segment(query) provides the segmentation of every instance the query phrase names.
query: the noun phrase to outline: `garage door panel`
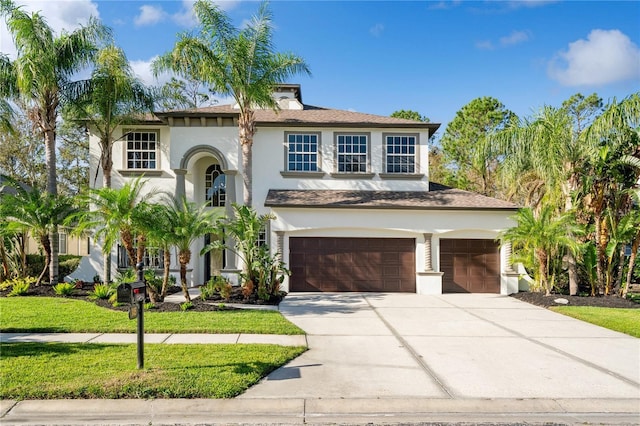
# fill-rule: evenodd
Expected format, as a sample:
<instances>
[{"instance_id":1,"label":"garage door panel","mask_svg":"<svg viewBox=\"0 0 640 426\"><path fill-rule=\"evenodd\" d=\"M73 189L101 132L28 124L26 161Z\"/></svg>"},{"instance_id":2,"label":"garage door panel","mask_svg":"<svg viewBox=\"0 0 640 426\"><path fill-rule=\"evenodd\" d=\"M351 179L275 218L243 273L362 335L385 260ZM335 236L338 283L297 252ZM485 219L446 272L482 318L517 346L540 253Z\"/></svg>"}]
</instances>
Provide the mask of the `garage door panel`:
<instances>
[{"instance_id":1,"label":"garage door panel","mask_svg":"<svg viewBox=\"0 0 640 426\"><path fill-rule=\"evenodd\" d=\"M292 272L290 279L290 291L372 291L415 292L415 239L359 238L295 237L289 239L290 255L290 268Z\"/></svg>"},{"instance_id":2,"label":"garage door panel","mask_svg":"<svg viewBox=\"0 0 640 426\"><path fill-rule=\"evenodd\" d=\"M443 274L443 292L469 292L500 293L500 261L498 244L492 240L460 239L440 239L440 263Z\"/></svg>"}]
</instances>

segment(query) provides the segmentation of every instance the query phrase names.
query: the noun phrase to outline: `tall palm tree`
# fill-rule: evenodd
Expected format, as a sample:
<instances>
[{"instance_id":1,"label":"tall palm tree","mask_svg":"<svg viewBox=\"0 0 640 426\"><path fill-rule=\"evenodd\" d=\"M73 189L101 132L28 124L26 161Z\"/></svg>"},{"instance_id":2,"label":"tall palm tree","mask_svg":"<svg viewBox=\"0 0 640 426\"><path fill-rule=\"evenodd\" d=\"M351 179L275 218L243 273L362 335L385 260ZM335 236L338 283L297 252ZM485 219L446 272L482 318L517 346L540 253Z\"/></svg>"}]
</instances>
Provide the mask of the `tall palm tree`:
<instances>
[{"instance_id":1,"label":"tall palm tree","mask_svg":"<svg viewBox=\"0 0 640 426\"><path fill-rule=\"evenodd\" d=\"M87 84L68 105L68 112L74 119L86 121L94 130L99 137L99 145L101 150L100 165L103 171L103 187L111 187L111 175L113 164L112 157L113 135L116 129L124 124L131 123L143 113L152 111L153 105L153 96L140 80L136 78L123 50L116 46L111 45L99 50L96 59L96 65Z\"/></svg>"},{"instance_id":2,"label":"tall palm tree","mask_svg":"<svg viewBox=\"0 0 640 426\"><path fill-rule=\"evenodd\" d=\"M194 12L200 24L200 31L198 35L180 34L172 51L161 56L154 62L153 69L156 74L164 70L170 70L182 76L203 82L220 94L232 96L239 107L239 137L242 150L242 158L244 197L244 204L252 206L252 145L255 132L254 108L263 108L278 109L278 105L273 96L273 91L278 84L299 73L310 74L309 68L302 58L291 53L281 53L274 51L272 43L272 30L271 15L266 2L262 3L257 13L246 27L238 29L232 25L228 16L216 5L209 0L198 0L194 6Z\"/></svg>"},{"instance_id":3,"label":"tall palm tree","mask_svg":"<svg viewBox=\"0 0 640 426\"><path fill-rule=\"evenodd\" d=\"M130 265L135 265L137 258L135 239L140 233L140 224L136 222L137 211L155 195L154 191L143 193L142 189L145 183L140 177L132 181L126 183L120 188L116 189L105 187L92 190L82 198L85 205L90 205L91 209L83 209L69 219L76 224L74 232L81 233L93 229L96 237L103 240L103 254L110 253L116 241L120 240L126 250ZM111 278L111 270L110 257L104 255L104 266L105 282L109 282Z\"/></svg>"},{"instance_id":4,"label":"tall palm tree","mask_svg":"<svg viewBox=\"0 0 640 426\"><path fill-rule=\"evenodd\" d=\"M73 74L90 64L97 50L95 43L109 34L108 30L92 18L88 24L70 33L64 32L56 37L42 15L38 13L28 14L10 0L0 0L0 15L6 18L6 22L17 50L17 58L13 61L3 61L0 76L2 80L0 86L7 84L15 84L17 96L29 107L31 119L43 135L46 152L47 182L47 192L52 195L57 195L56 152L56 129L59 109L65 93L73 90L74 85L70 80ZM50 234L52 248L50 268L50 282L58 283L58 238L57 227L52 227Z\"/></svg>"},{"instance_id":5,"label":"tall palm tree","mask_svg":"<svg viewBox=\"0 0 640 426\"><path fill-rule=\"evenodd\" d=\"M7 194L3 196L3 209L9 223L8 229L23 232L27 231L37 240L45 255L45 265L37 280L36 286L40 284L52 261L53 243L50 238L53 229L57 230L58 226L64 223L67 218L71 216L74 210L73 201L68 197L44 193L36 188L23 189L20 185L15 185L15 194Z\"/></svg>"},{"instance_id":6,"label":"tall palm tree","mask_svg":"<svg viewBox=\"0 0 640 426\"><path fill-rule=\"evenodd\" d=\"M172 197L168 200L167 207L169 226L165 231L170 236L171 244L177 248L178 252L178 259L180 266L180 279L184 295L187 301L191 300L188 292L186 276L187 266L192 258L191 245L198 239L207 234L214 232L214 223L216 218L220 213L219 211L210 209L204 206L199 207L189 201L184 197Z\"/></svg>"},{"instance_id":7,"label":"tall palm tree","mask_svg":"<svg viewBox=\"0 0 640 426\"><path fill-rule=\"evenodd\" d=\"M517 226L504 231L499 237L503 242L511 242L516 253L523 258L527 257L534 259L534 265L527 265L534 268L535 281L544 289L547 295L551 293L554 275L550 267L550 260L557 256L564 248L576 252L579 246L571 235L577 235L580 231L575 224L572 216L566 213L558 215L553 207L549 205L545 205L537 212L530 208L523 208L516 213Z\"/></svg>"}]
</instances>

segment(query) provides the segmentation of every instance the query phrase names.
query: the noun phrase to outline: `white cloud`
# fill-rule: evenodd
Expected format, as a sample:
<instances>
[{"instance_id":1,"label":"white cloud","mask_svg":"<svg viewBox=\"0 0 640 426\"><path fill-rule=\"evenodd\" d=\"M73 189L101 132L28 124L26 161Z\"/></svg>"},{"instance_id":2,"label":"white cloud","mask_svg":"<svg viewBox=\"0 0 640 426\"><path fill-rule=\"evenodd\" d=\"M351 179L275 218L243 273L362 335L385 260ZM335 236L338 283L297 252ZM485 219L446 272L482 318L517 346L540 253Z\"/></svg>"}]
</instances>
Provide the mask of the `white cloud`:
<instances>
[{"instance_id":1,"label":"white cloud","mask_svg":"<svg viewBox=\"0 0 640 426\"><path fill-rule=\"evenodd\" d=\"M38 12L44 17L49 25L57 35L64 31L72 31L82 25L86 24L91 16L98 18L99 14L97 4L90 0L58 1L30 0L15 0L14 3L18 6L22 6L24 11L29 13ZM17 52L5 23L4 18L0 22L0 51L14 58Z\"/></svg>"},{"instance_id":2,"label":"white cloud","mask_svg":"<svg viewBox=\"0 0 640 426\"><path fill-rule=\"evenodd\" d=\"M480 49L481 50L492 50L495 48L493 44L490 40L482 40L484 41L479 41L475 43L476 48Z\"/></svg>"},{"instance_id":3,"label":"white cloud","mask_svg":"<svg viewBox=\"0 0 640 426\"><path fill-rule=\"evenodd\" d=\"M153 25L165 20L168 14L160 7L148 5L144 5L139 8L140 10L140 14L134 18L134 25L139 26Z\"/></svg>"},{"instance_id":4,"label":"white cloud","mask_svg":"<svg viewBox=\"0 0 640 426\"><path fill-rule=\"evenodd\" d=\"M505 47L514 45L522 43L528 41L530 37L528 31L513 31L510 35L502 37L499 39L501 46Z\"/></svg>"},{"instance_id":5,"label":"white cloud","mask_svg":"<svg viewBox=\"0 0 640 426\"><path fill-rule=\"evenodd\" d=\"M582 39L569 43L568 50L558 52L548 65L548 76L566 86L574 86L591 85L596 86L610 83L635 79L640 79L640 48L630 40L628 36L617 30L604 30L596 29L591 31L586 40Z\"/></svg>"},{"instance_id":6,"label":"white cloud","mask_svg":"<svg viewBox=\"0 0 640 426\"><path fill-rule=\"evenodd\" d=\"M384 30L384 25L380 23L377 23L369 29L370 34L374 36L375 37L380 37L382 34Z\"/></svg>"},{"instance_id":7,"label":"white cloud","mask_svg":"<svg viewBox=\"0 0 640 426\"><path fill-rule=\"evenodd\" d=\"M157 55L147 60L131 60L130 63L132 69L135 75L146 85L151 86L160 85L165 83L169 81L171 76L169 73L163 73L156 78L153 74L151 67L152 62L157 58Z\"/></svg>"},{"instance_id":8,"label":"white cloud","mask_svg":"<svg viewBox=\"0 0 640 426\"><path fill-rule=\"evenodd\" d=\"M493 50L499 47L505 48L519 44L528 41L530 38L530 33L527 31L514 31L510 34L499 38L497 42L494 42L490 40L482 40L475 43L476 48L482 50Z\"/></svg>"}]
</instances>

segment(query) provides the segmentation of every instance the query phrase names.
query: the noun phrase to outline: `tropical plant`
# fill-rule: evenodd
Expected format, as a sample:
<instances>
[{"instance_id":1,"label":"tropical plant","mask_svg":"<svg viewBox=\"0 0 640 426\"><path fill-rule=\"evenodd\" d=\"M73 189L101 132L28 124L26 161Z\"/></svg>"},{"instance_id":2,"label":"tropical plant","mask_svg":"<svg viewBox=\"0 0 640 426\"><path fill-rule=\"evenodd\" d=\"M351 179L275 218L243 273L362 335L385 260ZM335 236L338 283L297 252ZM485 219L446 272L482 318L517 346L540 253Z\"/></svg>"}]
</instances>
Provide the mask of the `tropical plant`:
<instances>
[{"instance_id":1,"label":"tropical plant","mask_svg":"<svg viewBox=\"0 0 640 426\"><path fill-rule=\"evenodd\" d=\"M188 291L186 273L188 265L191 259L191 245L198 239L206 235L214 232L214 222L220 211L201 206L199 208L195 203L191 203L184 197L173 197L169 198L167 203L168 213L168 226L165 230L171 237L171 245L177 248L178 252L178 260L180 267L180 280L184 295L187 301L191 300Z\"/></svg>"},{"instance_id":2,"label":"tropical plant","mask_svg":"<svg viewBox=\"0 0 640 426\"><path fill-rule=\"evenodd\" d=\"M53 289L56 295L67 296L69 296L73 294L75 290L75 283L66 282L62 282L53 286Z\"/></svg>"},{"instance_id":3,"label":"tropical plant","mask_svg":"<svg viewBox=\"0 0 640 426\"><path fill-rule=\"evenodd\" d=\"M122 49L113 45L101 49L97 54L94 69L83 91L76 94L76 98L68 104L66 112L72 118L86 122L99 137L100 157L99 164L103 172L103 187L111 187L111 174L113 165L112 156L112 149L114 141L113 133L124 124L132 123L135 119L139 119L141 114L152 111L154 101L152 94L135 75Z\"/></svg>"},{"instance_id":4,"label":"tropical plant","mask_svg":"<svg viewBox=\"0 0 640 426\"><path fill-rule=\"evenodd\" d=\"M49 266L52 261L53 245L50 235L56 229L56 240L58 227L74 213L73 200L67 197L45 193L36 188L26 189L14 182L13 187L16 193L4 195L2 203L7 214L8 229L20 232L28 232L37 240L45 255L45 264L35 285L40 284L48 269L51 274ZM57 276L49 283L55 285L57 281Z\"/></svg>"},{"instance_id":5,"label":"tropical plant","mask_svg":"<svg viewBox=\"0 0 640 426\"><path fill-rule=\"evenodd\" d=\"M533 271L535 281L549 296L556 278L555 272L551 267L553 260L559 257L565 248L575 253L580 249L572 235L580 234L580 229L575 223L572 215L565 213L558 215L553 207L545 204L537 213L531 208L520 209L516 215L517 226L502 232L499 237L502 243L511 242L514 252L518 254L521 259L527 258L533 261L529 264L524 265Z\"/></svg>"},{"instance_id":6,"label":"tropical plant","mask_svg":"<svg viewBox=\"0 0 640 426\"><path fill-rule=\"evenodd\" d=\"M57 195L56 150L56 130L59 109L67 94L77 91L82 87L69 80L73 75L91 63L97 50L96 43L110 34L108 30L92 17L88 24L70 33L64 32L56 37L42 15L37 13L28 14L10 0L0 0L0 15L6 18L6 23L17 50L17 56L14 61L0 60L0 87L13 87L13 94L28 106L30 116L34 124L42 134L46 153L47 183L46 190L52 196ZM49 280L53 285L58 281L58 235L57 226L52 226L49 232L49 238L51 243Z\"/></svg>"},{"instance_id":7,"label":"tropical plant","mask_svg":"<svg viewBox=\"0 0 640 426\"><path fill-rule=\"evenodd\" d=\"M156 74L164 70L171 70L183 77L202 82L223 96L228 95L233 97L239 109L239 117L238 122L240 143L242 147L242 163L244 192L244 204L252 206L252 147L256 126L254 112L254 108L269 108L277 111L278 105L273 96L273 92L277 85L284 82L290 77L300 73L310 74L309 69L303 59L291 53L281 53L274 51L271 16L267 3L262 3L258 11L249 24L241 29L235 28L226 14L215 4L208 0L199 0L194 5L194 13L199 22L199 34L193 35L184 33L180 35L172 51L161 56L152 65Z\"/></svg>"},{"instance_id":8,"label":"tropical plant","mask_svg":"<svg viewBox=\"0 0 640 426\"><path fill-rule=\"evenodd\" d=\"M246 298L253 294L264 300L268 300L272 297L277 295L284 276L289 274L278 254L271 254L268 247L260 243L261 237L264 233L268 222L274 218L271 214L260 215L253 209L245 205L232 204L233 216L219 219L216 225L216 233L221 237L202 249L202 253L214 250L229 250L235 253L242 259L243 265L243 293Z\"/></svg>"},{"instance_id":9,"label":"tropical plant","mask_svg":"<svg viewBox=\"0 0 640 426\"><path fill-rule=\"evenodd\" d=\"M203 286L201 286L201 297L204 299L211 299L214 295L218 294L222 299L227 300L230 298L232 290L232 286L228 279L222 276L214 276Z\"/></svg>"},{"instance_id":10,"label":"tropical plant","mask_svg":"<svg viewBox=\"0 0 640 426\"><path fill-rule=\"evenodd\" d=\"M117 189L105 187L91 190L80 198L81 202L89 205L90 209L82 209L75 215L70 218L70 223L75 223L74 234L83 233L93 231L98 239L102 240L103 246L105 282L111 282L111 266L110 253L118 238L126 250L130 265L136 265L138 255L135 245L135 239L140 233L142 227L136 220L138 213L155 195L156 191L142 192L145 181L139 177L134 180L126 182L123 186Z\"/></svg>"},{"instance_id":11,"label":"tropical plant","mask_svg":"<svg viewBox=\"0 0 640 426\"><path fill-rule=\"evenodd\" d=\"M27 294L32 283L33 283L33 279L28 279L32 277L28 277L24 279L16 279L12 280L11 290L7 296L22 296Z\"/></svg>"},{"instance_id":12,"label":"tropical plant","mask_svg":"<svg viewBox=\"0 0 640 426\"><path fill-rule=\"evenodd\" d=\"M89 292L89 299L94 300L99 299L106 300L110 298L116 291L116 287L112 284L95 284L93 290Z\"/></svg>"}]
</instances>

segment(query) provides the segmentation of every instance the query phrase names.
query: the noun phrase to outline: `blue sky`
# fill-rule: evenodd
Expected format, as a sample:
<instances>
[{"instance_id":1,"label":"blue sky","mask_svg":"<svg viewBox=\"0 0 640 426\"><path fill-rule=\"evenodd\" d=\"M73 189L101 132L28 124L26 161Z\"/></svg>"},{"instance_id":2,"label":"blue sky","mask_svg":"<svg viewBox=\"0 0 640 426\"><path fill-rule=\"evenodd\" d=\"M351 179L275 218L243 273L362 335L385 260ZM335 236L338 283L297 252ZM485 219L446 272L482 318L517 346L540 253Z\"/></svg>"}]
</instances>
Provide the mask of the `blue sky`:
<instances>
[{"instance_id":1,"label":"blue sky","mask_svg":"<svg viewBox=\"0 0 640 426\"><path fill-rule=\"evenodd\" d=\"M640 2L636 1L422 1L274 1L270 2L275 28L275 45L278 50L293 52L305 58L312 71L312 77L300 77L290 82L302 84L303 101L308 104L385 115L399 109L412 109L443 125L440 133L460 108L476 97L492 95L520 116L530 116L545 104L557 106L574 93L597 93L606 101L614 97L620 98L640 90ZM123 47L138 74L148 82L152 81L148 65L155 56L171 49L179 32L193 29L192 1L112 0L27 1L13 0L31 10L41 10L55 30L70 29L91 15L97 16L113 29L117 45ZM237 25L242 25L257 10L259 3L252 1L219 2ZM5 29L0 29L2 52L9 53L13 50Z\"/></svg>"}]
</instances>

